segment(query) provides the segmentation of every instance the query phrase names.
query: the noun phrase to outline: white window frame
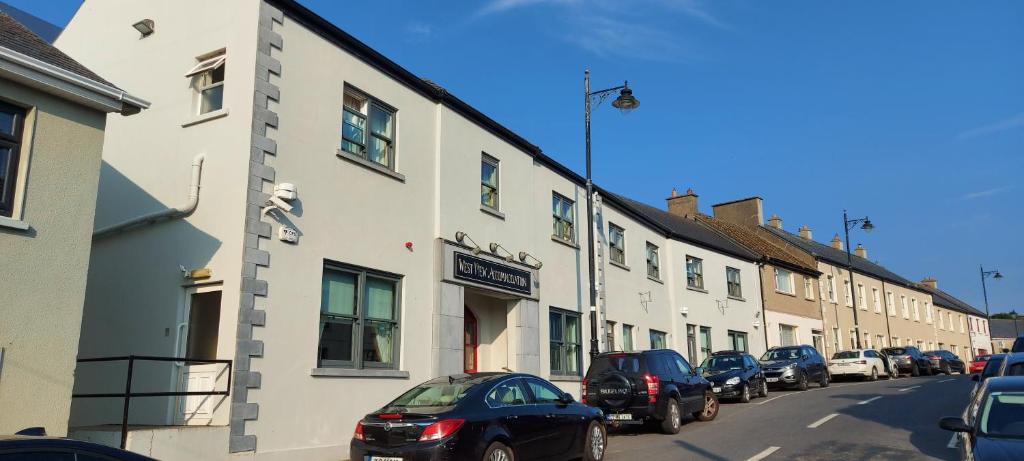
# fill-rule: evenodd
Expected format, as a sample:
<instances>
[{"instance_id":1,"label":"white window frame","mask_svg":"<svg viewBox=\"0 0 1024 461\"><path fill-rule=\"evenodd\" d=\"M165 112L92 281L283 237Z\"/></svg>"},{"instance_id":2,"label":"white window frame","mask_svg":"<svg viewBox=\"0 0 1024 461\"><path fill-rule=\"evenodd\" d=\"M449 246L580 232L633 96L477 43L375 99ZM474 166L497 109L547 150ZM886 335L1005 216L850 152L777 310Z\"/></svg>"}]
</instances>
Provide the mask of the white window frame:
<instances>
[{"instance_id":1,"label":"white window frame","mask_svg":"<svg viewBox=\"0 0 1024 461\"><path fill-rule=\"evenodd\" d=\"M804 296L806 300L812 301L816 298L814 296L813 283L813 279L809 276L804 276Z\"/></svg>"},{"instance_id":2,"label":"white window frame","mask_svg":"<svg viewBox=\"0 0 1024 461\"><path fill-rule=\"evenodd\" d=\"M930 303L926 301L924 303L924 307L926 318L926 323L931 324L933 323L933 316L932 307Z\"/></svg>"},{"instance_id":3,"label":"white window frame","mask_svg":"<svg viewBox=\"0 0 1024 461\"><path fill-rule=\"evenodd\" d=\"M961 333L965 333L964 317L962 314L958 314L959 321L960 327L960 331Z\"/></svg>"},{"instance_id":4,"label":"white window frame","mask_svg":"<svg viewBox=\"0 0 1024 461\"><path fill-rule=\"evenodd\" d=\"M887 312L889 316L894 317L896 316L896 309L894 293L891 291L887 291L886 296Z\"/></svg>"},{"instance_id":5,"label":"white window frame","mask_svg":"<svg viewBox=\"0 0 1024 461\"><path fill-rule=\"evenodd\" d=\"M705 286L703 276L703 259L688 255L685 256L686 268L686 279L687 287L696 289L703 290ZM693 276L693 283L691 283L691 275ZM693 272L691 273L691 266L694 268Z\"/></svg>"},{"instance_id":6,"label":"white window frame","mask_svg":"<svg viewBox=\"0 0 1024 461\"><path fill-rule=\"evenodd\" d=\"M904 319L910 319L910 313L908 301L907 297L905 295L901 295L901 302L902 314Z\"/></svg>"},{"instance_id":7,"label":"white window frame","mask_svg":"<svg viewBox=\"0 0 1024 461\"><path fill-rule=\"evenodd\" d=\"M356 88L346 85L344 91L344 95L360 101L361 105L358 111L345 105L343 98L342 105L342 128L340 133L339 150L345 154L357 157L372 164L396 172L397 150L396 145L398 118L398 110L392 106ZM364 121L362 129L363 133L362 144L350 139L345 138L343 127L345 123L344 116L345 111L351 113ZM391 118L391 131L386 135L373 132L370 126L371 110L377 110L389 114ZM387 144L386 163L382 163L370 158L370 140L371 136ZM344 148L344 141L350 142L361 146L360 152L353 152Z\"/></svg>"},{"instance_id":8,"label":"white window frame","mask_svg":"<svg viewBox=\"0 0 1024 461\"><path fill-rule=\"evenodd\" d=\"M226 55L225 50L220 50L198 58L199 62L185 74L185 78L191 79L194 92L194 110L196 115L203 115L219 111L224 109L224 91L226 76L219 82L212 82L212 75L214 71L226 65ZM221 87L221 102L220 107L203 112L203 101L204 93L217 87Z\"/></svg>"},{"instance_id":9,"label":"white window frame","mask_svg":"<svg viewBox=\"0 0 1024 461\"><path fill-rule=\"evenodd\" d=\"M857 286L858 305L859 309L867 311L866 295L866 291L865 287L862 283L858 283Z\"/></svg>"},{"instance_id":10,"label":"white window frame","mask_svg":"<svg viewBox=\"0 0 1024 461\"><path fill-rule=\"evenodd\" d=\"M853 297L852 288L851 284L849 280L843 280L844 290L844 295L845 305L848 307L852 307L853 303Z\"/></svg>"},{"instance_id":11,"label":"white window frame","mask_svg":"<svg viewBox=\"0 0 1024 461\"><path fill-rule=\"evenodd\" d=\"M916 322L920 322L920 312L918 303L916 298L911 298L911 305L913 316L914 321Z\"/></svg>"},{"instance_id":12,"label":"white window frame","mask_svg":"<svg viewBox=\"0 0 1024 461\"><path fill-rule=\"evenodd\" d=\"M880 292L878 288L872 287L873 304L875 313L881 313L881 307Z\"/></svg>"},{"instance_id":13,"label":"white window frame","mask_svg":"<svg viewBox=\"0 0 1024 461\"><path fill-rule=\"evenodd\" d=\"M776 267L774 270L774 276L775 290L780 293L791 295L795 295L794 279L792 271ZM788 289L783 289L779 284L780 276L784 276L785 280L787 281Z\"/></svg>"},{"instance_id":14,"label":"white window frame","mask_svg":"<svg viewBox=\"0 0 1024 461\"><path fill-rule=\"evenodd\" d=\"M832 275L828 275L827 280L828 298L830 303L837 303L835 277Z\"/></svg>"}]
</instances>

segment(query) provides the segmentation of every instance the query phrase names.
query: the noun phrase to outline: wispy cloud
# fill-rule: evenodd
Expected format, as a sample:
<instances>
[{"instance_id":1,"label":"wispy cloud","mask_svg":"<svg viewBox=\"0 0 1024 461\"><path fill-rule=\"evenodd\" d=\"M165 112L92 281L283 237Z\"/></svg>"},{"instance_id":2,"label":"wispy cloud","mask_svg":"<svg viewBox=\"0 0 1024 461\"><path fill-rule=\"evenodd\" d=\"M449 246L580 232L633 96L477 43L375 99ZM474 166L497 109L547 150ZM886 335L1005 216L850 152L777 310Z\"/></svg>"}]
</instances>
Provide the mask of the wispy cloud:
<instances>
[{"instance_id":1,"label":"wispy cloud","mask_svg":"<svg viewBox=\"0 0 1024 461\"><path fill-rule=\"evenodd\" d=\"M1024 113L1020 113L1012 117L984 126L965 131L958 135L958 139L967 139L991 134L1019 128L1024 128Z\"/></svg>"},{"instance_id":2,"label":"wispy cloud","mask_svg":"<svg viewBox=\"0 0 1024 461\"><path fill-rule=\"evenodd\" d=\"M603 16L586 16L576 18L567 30L563 38L570 43L601 57L621 57L666 62L677 61L688 52L680 42L668 32L651 28L636 28L633 24Z\"/></svg>"},{"instance_id":3,"label":"wispy cloud","mask_svg":"<svg viewBox=\"0 0 1024 461\"><path fill-rule=\"evenodd\" d=\"M412 41L422 41L428 39L433 35L434 31L432 25L421 23L413 23L406 26L405 30L407 34L407 38Z\"/></svg>"},{"instance_id":4,"label":"wispy cloud","mask_svg":"<svg viewBox=\"0 0 1024 461\"><path fill-rule=\"evenodd\" d=\"M550 4L560 5L578 3L582 0L492 0L485 5L474 14L477 16L482 16L506 11L523 7L544 4Z\"/></svg>"},{"instance_id":5,"label":"wispy cloud","mask_svg":"<svg viewBox=\"0 0 1024 461\"><path fill-rule=\"evenodd\" d=\"M992 196L1006 192L1011 190L1015 187L1011 186L1004 186L981 191L971 192L965 194L960 198L963 200L969 200Z\"/></svg>"}]
</instances>

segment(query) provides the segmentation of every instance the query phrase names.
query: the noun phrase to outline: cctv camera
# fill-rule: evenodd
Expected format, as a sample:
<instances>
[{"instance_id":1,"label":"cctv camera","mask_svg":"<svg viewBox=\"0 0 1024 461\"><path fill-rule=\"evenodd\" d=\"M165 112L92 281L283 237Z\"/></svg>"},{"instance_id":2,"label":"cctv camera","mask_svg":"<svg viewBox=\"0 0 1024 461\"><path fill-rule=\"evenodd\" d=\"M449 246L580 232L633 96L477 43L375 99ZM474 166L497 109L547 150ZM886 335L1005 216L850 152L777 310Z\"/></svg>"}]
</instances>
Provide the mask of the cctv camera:
<instances>
[{"instance_id":1,"label":"cctv camera","mask_svg":"<svg viewBox=\"0 0 1024 461\"><path fill-rule=\"evenodd\" d=\"M280 198L276 196L271 196L268 201L269 203L286 212L290 212L294 207Z\"/></svg>"}]
</instances>

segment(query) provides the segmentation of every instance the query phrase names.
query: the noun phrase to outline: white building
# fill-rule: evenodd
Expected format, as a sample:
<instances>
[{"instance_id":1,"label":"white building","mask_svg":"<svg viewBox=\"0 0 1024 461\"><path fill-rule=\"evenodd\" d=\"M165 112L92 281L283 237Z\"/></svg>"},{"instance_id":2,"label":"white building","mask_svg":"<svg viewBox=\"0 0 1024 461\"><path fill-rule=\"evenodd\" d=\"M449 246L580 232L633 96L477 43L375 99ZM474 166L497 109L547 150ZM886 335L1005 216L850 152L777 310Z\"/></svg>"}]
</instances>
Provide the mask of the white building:
<instances>
[{"instance_id":1,"label":"white building","mask_svg":"<svg viewBox=\"0 0 1024 461\"><path fill-rule=\"evenodd\" d=\"M230 2L86 0L57 43L84 62L153 98L153 108L145 114L109 124L79 357L137 355L232 360L231 365L182 362L136 364L134 386L150 390L227 390L224 396L132 399L129 421L153 426L130 433L129 448L163 459L228 458L230 452L262 459L344 459L355 422L413 385L436 376L471 371L513 370L541 375L578 396L590 349L584 180L523 139L433 83L417 77L292 0ZM599 218L602 285L601 340L605 349L672 347L698 361L710 350L743 347L760 354L758 271L753 254L701 224L605 192ZM80 437L116 441L120 401L74 401L71 432ZM123 368L82 366L76 384L77 392L117 392L124 383ZM726 267L738 272L745 296L727 297ZM155 31L142 37L131 25L143 20ZM157 217L150 214L186 203Z\"/></svg>"}]
</instances>

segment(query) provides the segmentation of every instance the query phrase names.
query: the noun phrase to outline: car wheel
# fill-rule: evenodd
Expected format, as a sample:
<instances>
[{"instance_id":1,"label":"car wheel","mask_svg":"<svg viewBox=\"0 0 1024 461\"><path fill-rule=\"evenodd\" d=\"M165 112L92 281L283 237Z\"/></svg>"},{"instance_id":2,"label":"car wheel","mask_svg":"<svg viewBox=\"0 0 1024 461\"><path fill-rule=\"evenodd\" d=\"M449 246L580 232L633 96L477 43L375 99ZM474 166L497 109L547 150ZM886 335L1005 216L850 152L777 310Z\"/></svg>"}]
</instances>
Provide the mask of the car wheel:
<instances>
[{"instance_id":1,"label":"car wheel","mask_svg":"<svg viewBox=\"0 0 1024 461\"><path fill-rule=\"evenodd\" d=\"M912 368L910 373L912 377L916 377L920 376L921 373L917 364L914 364Z\"/></svg>"},{"instance_id":2,"label":"car wheel","mask_svg":"<svg viewBox=\"0 0 1024 461\"><path fill-rule=\"evenodd\" d=\"M487 449L484 454L483 461L514 461L515 457L511 448L499 442L493 442Z\"/></svg>"},{"instance_id":3,"label":"car wheel","mask_svg":"<svg viewBox=\"0 0 1024 461\"><path fill-rule=\"evenodd\" d=\"M830 383L830 379L829 374L827 371L823 371L822 374L821 378L819 382L819 387L824 388L829 387Z\"/></svg>"},{"instance_id":4,"label":"car wheel","mask_svg":"<svg viewBox=\"0 0 1024 461\"><path fill-rule=\"evenodd\" d=\"M693 414L696 419L703 422L714 420L719 410L719 406L717 398L714 393L706 390L704 398L704 406L702 410Z\"/></svg>"},{"instance_id":5,"label":"car wheel","mask_svg":"<svg viewBox=\"0 0 1024 461\"><path fill-rule=\"evenodd\" d=\"M758 395L763 398L768 396L768 389L767 382L766 380L762 380L761 390L760 388Z\"/></svg>"},{"instance_id":6,"label":"car wheel","mask_svg":"<svg viewBox=\"0 0 1024 461\"><path fill-rule=\"evenodd\" d=\"M803 391L808 389L808 379L806 373L802 372L801 373L800 378L799 378L797 386L798 390L799 390Z\"/></svg>"},{"instance_id":7,"label":"car wheel","mask_svg":"<svg viewBox=\"0 0 1024 461\"><path fill-rule=\"evenodd\" d=\"M676 434L679 432L681 424L681 417L678 403L675 398L669 398L667 404L665 417L661 424L661 429L664 434Z\"/></svg>"},{"instance_id":8,"label":"car wheel","mask_svg":"<svg viewBox=\"0 0 1024 461\"><path fill-rule=\"evenodd\" d=\"M951 375L952 373L952 369L951 371L950 365L946 364L943 369L943 373L946 375Z\"/></svg>"},{"instance_id":9,"label":"car wheel","mask_svg":"<svg viewBox=\"0 0 1024 461\"><path fill-rule=\"evenodd\" d=\"M585 446L585 452L583 458L584 461L601 461L603 459L607 445L607 433L603 425L595 421L590 423L587 432L587 438Z\"/></svg>"},{"instance_id":10,"label":"car wheel","mask_svg":"<svg viewBox=\"0 0 1024 461\"><path fill-rule=\"evenodd\" d=\"M871 371L870 380L871 381L877 381L878 377L878 373L877 368L873 367Z\"/></svg>"},{"instance_id":11,"label":"car wheel","mask_svg":"<svg viewBox=\"0 0 1024 461\"><path fill-rule=\"evenodd\" d=\"M745 384L742 389L740 400L740 402L745 403L749 403L751 400L751 395L750 391L749 386Z\"/></svg>"}]
</instances>

